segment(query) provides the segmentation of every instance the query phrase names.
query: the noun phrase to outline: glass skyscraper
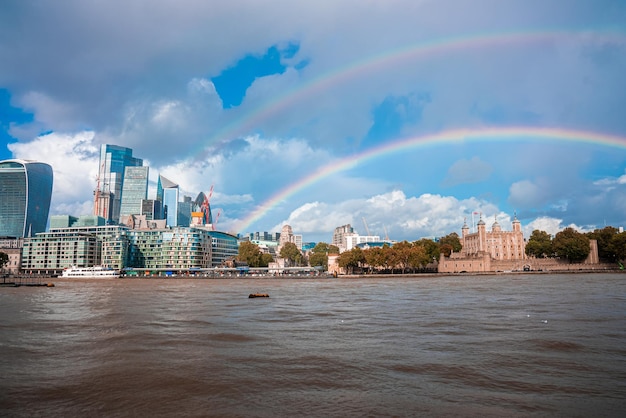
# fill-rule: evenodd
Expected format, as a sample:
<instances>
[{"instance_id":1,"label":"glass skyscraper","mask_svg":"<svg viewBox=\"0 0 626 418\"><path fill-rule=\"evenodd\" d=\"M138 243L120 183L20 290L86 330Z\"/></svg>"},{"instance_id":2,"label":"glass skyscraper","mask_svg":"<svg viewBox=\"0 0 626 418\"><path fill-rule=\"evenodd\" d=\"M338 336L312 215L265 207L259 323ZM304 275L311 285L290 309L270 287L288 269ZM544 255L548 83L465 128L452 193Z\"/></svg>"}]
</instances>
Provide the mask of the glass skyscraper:
<instances>
[{"instance_id":1,"label":"glass skyscraper","mask_svg":"<svg viewBox=\"0 0 626 418\"><path fill-rule=\"evenodd\" d=\"M53 172L50 165L29 160L12 159L0 161L0 237L30 237L39 232L45 232L49 211L52 193L53 179Z\"/></svg>"},{"instance_id":2,"label":"glass skyscraper","mask_svg":"<svg viewBox=\"0 0 626 418\"><path fill-rule=\"evenodd\" d=\"M162 203L163 217L166 221L167 226L178 226L179 185L175 183L159 174L159 178L157 186L157 200Z\"/></svg>"},{"instance_id":3,"label":"glass skyscraper","mask_svg":"<svg viewBox=\"0 0 626 418\"><path fill-rule=\"evenodd\" d=\"M132 149L114 145L102 144L100 152L100 165L96 189L94 192L94 215L103 217L110 223L119 222L120 216L121 202L125 171L126 167L138 167L143 166L143 160L132 156Z\"/></svg>"},{"instance_id":4,"label":"glass skyscraper","mask_svg":"<svg viewBox=\"0 0 626 418\"><path fill-rule=\"evenodd\" d=\"M142 201L147 199L148 181L149 167L145 166L141 166L139 167L126 167L125 172L122 190L122 195L120 209L120 217L119 221L123 222L128 215L138 215L142 214Z\"/></svg>"}]
</instances>

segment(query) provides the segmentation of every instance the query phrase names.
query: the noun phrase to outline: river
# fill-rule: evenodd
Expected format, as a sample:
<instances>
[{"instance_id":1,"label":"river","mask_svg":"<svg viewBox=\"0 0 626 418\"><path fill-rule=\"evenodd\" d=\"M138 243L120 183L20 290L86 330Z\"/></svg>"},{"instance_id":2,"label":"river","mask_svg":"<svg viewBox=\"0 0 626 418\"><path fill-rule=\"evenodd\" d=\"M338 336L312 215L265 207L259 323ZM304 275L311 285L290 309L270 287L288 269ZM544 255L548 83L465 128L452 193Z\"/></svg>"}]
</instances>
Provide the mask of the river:
<instances>
[{"instance_id":1,"label":"river","mask_svg":"<svg viewBox=\"0 0 626 418\"><path fill-rule=\"evenodd\" d=\"M626 274L531 274L341 279L120 279L80 280L54 279L55 287L0 288L0 417L70 417L77 416L135 417L208 416L233 417L494 416L621 416L626 409ZM252 292L269 293L269 298L248 299Z\"/></svg>"}]
</instances>

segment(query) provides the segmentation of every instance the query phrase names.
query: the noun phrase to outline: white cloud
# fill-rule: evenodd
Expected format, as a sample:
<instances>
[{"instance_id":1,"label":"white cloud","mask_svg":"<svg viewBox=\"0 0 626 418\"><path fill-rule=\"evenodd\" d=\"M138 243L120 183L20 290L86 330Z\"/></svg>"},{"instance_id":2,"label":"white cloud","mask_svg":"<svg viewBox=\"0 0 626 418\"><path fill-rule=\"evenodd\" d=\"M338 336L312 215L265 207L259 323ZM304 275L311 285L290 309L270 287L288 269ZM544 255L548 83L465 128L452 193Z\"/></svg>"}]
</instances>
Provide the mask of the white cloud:
<instances>
[{"instance_id":1,"label":"white cloud","mask_svg":"<svg viewBox=\"0 0 626 418\"><path fill-rule=\"evenodd\" d=\"M91 214L93 209L93 191L95 187L99 161L99 147L94 144L95 134L89 130L71 135L54 133L40 136L30 142L10 144L9 148L13 153L15 158L32 159L50 164L53 170L53 196L51 206L51 214L67 214L78 215Z\"/></svg>"},{"instance_id":2,"label":"white cloud","mask_svg":"<svg viewBox=\"0 0 626 418\"><path fill-rule=\"evenodd\" d=\"M360 235L366 235L365 222L372 235L378 235L383 239L387 234L390 239L414 241L423 237L443 236L455 231L459 234L465 218L472 215L468 208L481 208L486 211L496 213L496 206L473 199L459 200L453 197L427 194L416 197L407 197L400 189L391 192L366 198L345 200L334 204L316 202L304 204L292 211L288 218L274 226L274 230L280 230L281 225L290 224L295 233L312 236L310 239L329 240L335 227L350 223ZM326 231L327 236L320 235L320 231Z\"/></svg>"}]
</instances>

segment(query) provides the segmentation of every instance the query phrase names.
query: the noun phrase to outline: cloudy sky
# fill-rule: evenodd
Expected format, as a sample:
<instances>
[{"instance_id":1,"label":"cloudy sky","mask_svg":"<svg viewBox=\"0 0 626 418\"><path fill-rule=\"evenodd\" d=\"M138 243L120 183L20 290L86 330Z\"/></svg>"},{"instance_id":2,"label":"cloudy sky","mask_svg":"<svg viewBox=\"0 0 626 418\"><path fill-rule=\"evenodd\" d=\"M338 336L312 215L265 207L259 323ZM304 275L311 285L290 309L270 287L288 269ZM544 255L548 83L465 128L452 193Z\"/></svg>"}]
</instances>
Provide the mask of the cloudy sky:
<instances>
[{"instance_id":1,"label":"cloudy sky","mask_svg":"<svg viewBox=\"0 0 626 418\"><path fill-rule=\"evenodd\" d=\"M465 218L470 225L482 215L489 226L495 218L507 230L516 213L528 237L534 228L554 233L569 225L583 231L609 226L626 226L626 2L619 0L316 0L295 2L290 0L106 0L5 0L0 3L0 159L20 158L44 161L53 166L55 177L51 214L91 214L100 143L128 146L149 165L152 182L160 174L179 183L189 197L214 187L211 204L215 216L219 212L218 229L242 233L257 231L277 232L286 223L306 241L330 241L334 227L350 223L356 231L404 241L459 232Z\"/></svg>"}]
</instances>

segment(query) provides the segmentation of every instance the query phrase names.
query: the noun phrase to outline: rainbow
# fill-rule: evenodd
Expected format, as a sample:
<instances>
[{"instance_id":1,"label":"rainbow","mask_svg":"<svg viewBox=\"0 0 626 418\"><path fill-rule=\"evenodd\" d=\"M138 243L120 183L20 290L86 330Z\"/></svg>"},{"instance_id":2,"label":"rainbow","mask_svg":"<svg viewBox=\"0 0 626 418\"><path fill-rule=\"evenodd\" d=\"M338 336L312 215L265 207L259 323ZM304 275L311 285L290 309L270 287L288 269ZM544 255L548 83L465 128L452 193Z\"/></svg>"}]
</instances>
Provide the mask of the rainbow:
<instances>
[{"instance_id":1,"label":"rainbow","mask_svg":"<svg viewBox=\"0 0 626 418\"><path fill-rule=\"evenodd\" d=\"M552 30L531 32L526 31L502 33L478 34L436 39L391 50L353 62L348 65L330 70L282 94L275 95L272 99L226 124L206 141L200 143L203 149L221 142L225 142L249 133L263 121L298 102L341 83L347 82L357 76L395 66L414 59L421 59L452 52L491 47L509 47L516 44L543 43L576 40L583 42L612 42L626 45L626 34L622 31L612 31L608 30L598 31ZM194 154L201 154L201 150Z\"/></svg>"},{"instance_id":2,"label":"rainbow","mask_svg":"<svg viewBox=\"0 0 626 418\"><path fill-rule=\"evenodd\" d=\"M244 232L255 222L263 217L281 202L286 200L291 196L315 183L336 173L347 170L360 162L426 145L439 145L452 144L470 141L511 141L525 139L546 139L571 143L575 143L601 145L626 149L626 137L597 132L545 127L489 127L458 129L454 129L426 135L405 138L383 144L346 157L323 166L308 175L289 185L272 196L260 205L247 217L237 223L234 227L235 231Z\"/></svg>"}]
</instances>

